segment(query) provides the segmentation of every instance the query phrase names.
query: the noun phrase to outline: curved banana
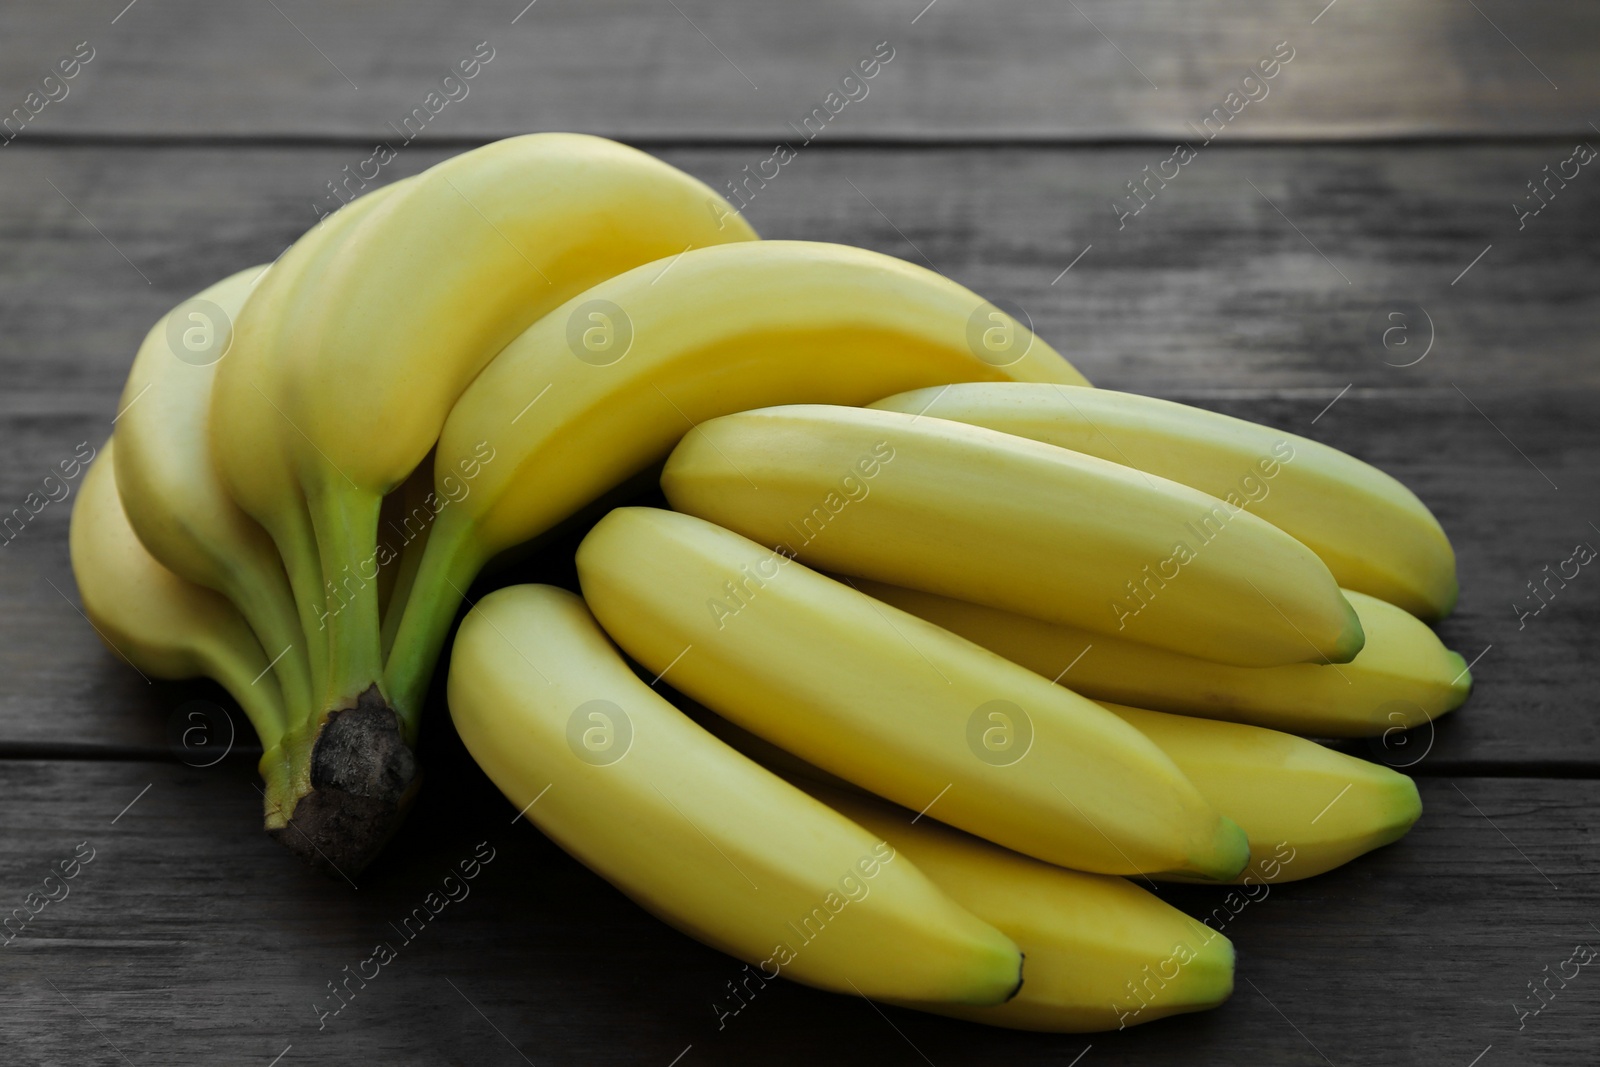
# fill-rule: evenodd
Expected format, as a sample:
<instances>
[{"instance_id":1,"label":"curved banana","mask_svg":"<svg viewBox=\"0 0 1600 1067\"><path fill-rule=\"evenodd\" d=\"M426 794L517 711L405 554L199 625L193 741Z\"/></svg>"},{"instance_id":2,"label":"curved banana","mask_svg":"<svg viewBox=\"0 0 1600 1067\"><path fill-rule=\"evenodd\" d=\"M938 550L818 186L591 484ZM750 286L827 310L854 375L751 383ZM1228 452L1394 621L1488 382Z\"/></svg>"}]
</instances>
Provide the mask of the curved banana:
<instances>
[{"instance_id":1,"label":"curved banana","mask_svg":"<svg viewBox=\"0 0 1600 1067\"><path fill-rule=\"evenodd\" d=\"M635 676L577 596L551 586L505 588L485 597L465 618L455 642L448 682L451 714L472 756L514 805L558 844L654 914L681 931L762 969L762 980L783 976L836 992L972 1004L997 1004L1016 992L1023 962L1013 942L954 903L921 873L872 835L723 744L690 721Z\"/></svg>"},{"instance_id":2,"label":"curved banana","mask_svg":"<svg viewBox=\"0 0 1600 1067\"><path fill-rule=\"evenodd\" d=\"M956 636L882 604L753 542L689 515L637 507L613 510L591 530L575 556L583 592L596 618L631 657L707 707L818 766L897 802L1047 861L1104 873L1180 871L1231 879L1248 860L1242 832L1211 809L1168 757L1136 731L1090 702Z\"/></svg>"},{"instance_id":3,"label":"curved banana","mask_svg":"<svg viewBox=\"0 0 1600 1067\"><path fill-rule=\"evenodd\" d=\"M285 771L279 747L286 726L277 682L258 641L241 615L222 595L175 575L149 553L129 522L118 494L114 441L108 440L85 474L70 516L70 556L85 615L110 649L145 675L166 679L213 678L233 696L252 723L265 751L259 766L270 786L281 781Z\"/></svg>"},{"instance_id":4,"label":"curved banana","mask_svg":"<svg viewBox=\"0 0 1600 1067\"><path fill-rule=\"evenodd\" d=\"M454 157L430 169L368 214L336 248L318 249L319 237L292 249L247 303L236 326L236 350L218 371L216 388L213 444L223 476L236 499L271 531L289 565L309 633L321 633L327 645L328 677L319 698L327 711L366 706L393 715L383 692L376 548L380 500L414 470L432 448L457 397L490 358L530 323L599 280L695 246L756 237L708 186L641 152L603 139L567 133L515 137ZM394 722L406 743L416 739L415 706ZM320 564L305 566L309 538Z\"/></svg>"},{"instance_id":5,"label":"curved banana","mask_svg":"<svg viewBox=\"0 0 1600 1067\"><path fill-rule=\"evenodd\" d=\"M1411 779L1389 768L1339 753L1307 739L1270 729L1139 709L1105 701L1096 701L1162 748L1214 808L1240 825L1249 837L1252 863L1232 881L1247 884L1294 881L1321 874L1402 837L1421 815L1420 797ZM680 695L673 699L695 722L744 755L812 792L830 805L900 845L894 835L841 801L840 793L864 798L864 791ZM1029 961L1029 986L1041 978L1032 949L1018 938ZM1002 923L969 902L975 913L1017 936ZM1182 875L1157 875L1172 880L1195 881Z\"/></svg>"},{"instance_id":6,"label":"curved banana","mask_svg":"<svg viewBox=\"0 0 1600 1067\"><path fill-rule=\"evenodd\" d=\"M1085 380L1055 352L971 291L929 271L880 254L844 246L804 242L764 242L704 248L612 278L550 313L505 348L461 396L444 427L436 459L437 480L475 472L469 497L440 516L387 666L391 696L404 708L419 702L463 592L490 555L532 538L617 485L660 462L688 429L702 420L751 407L793 401L862 403L898 389L952 381L1008 379L1081 383ZM999 353L984 345L992 330L1013 338Z\"/></svg>"},{"instance_id":7,"label":"curved banana","mask_svg":"<svg viewBox=\"0 0 1600 1067\"><path fill-rule=\"evenodd\" d=\"M1316 876L1402 837L1421 815L1421 801L1413 780L1393 769L1343 754L1303 738L1257 727L1145 710L1102 702L1103 706L1148 737L1173 759L1211 804L1244 828L1250 839L1253 862L1239 881L1287 882Z\"/></svg>"},{"instance_id":8,"label":"curved banana","mask_svg":"<svg viewBox=\"0 0 1600 1067\"><path fill-rule=\"evenodd\" d=\"M1085 453L1179 482L1246 509L1301 541L1322 559L1340 585L1396 604L1424 619L1440 619L1453 609L1458 593L1454 552L1438 521L1416 495L1391 476L1347 454L1304 437L1191 406L1124 392L1010 383L979 383L909 392L881 400L872 407L926 415L981 426Z\"/></svg>"},{"instance_id":9,"label":"curved banana","mask_svg":"<svg viewBox=\"0 0 1600 1067\"><path fill-rule=\"evenodd\" d=\"M812 566L952 596L1224 663L1258 667L1308 661L1348 662L1363 644L1360 622L1320 560L1299 542L1264 521L1190 488L1090 456L979 427L893 411L809 405L747 411L706 422L675 449L661 476L671 506L786 551Z\"/></svg>"},{"instance_id":10,"label":"curved banana","mask_svg":"<svg viewBox=\"0 0 1600 1067\"><path fill-rule=\"evenodd\" d=\"M1358 615L1367 640L1352 662L1336 665L1300 664L1261 668L1241 668L1189 657L1117 637L1050 623L989 607L883 583L862 581L858 587L873 597L951 631L1086 696L1164 711L1227 720L1316 737L1375 736L1418 726L1462 705L1473 685L1464 658L1445 647L1431 629L1401 608L1347 589L1344 594Z\"/></svg>"},{"instance_id":11,"label":"curved banana","mask_svg":"<svg viewBox=\"0 0 1600 1067\"><path fill-rule=\"evenodd\" d=\"M269 268L263 265L246 269L206 289L165 315L148 333L135 359L118 408L116 482L129 522L154 557L180 577L226 596L245 618L262 646L269 649L289 720L297 723L306 719L312 704L312 680L308 648L285 571L270 535L231 499L213 463L209 443L211 387L218 361L226 357L233 322L256 281Z\"/></svg>"},{"instance_id":12,"label":"curved banana","mask_svg":"<svg viewBox=\"0 0 1600 1067\"><path fill-rule=\"evenodd\" d=\"M1002 848L926 818L912 823L913 814L872 799L802 783L804 788L905 855L960 904L1013 938L1026 958L1026 979L1016 998L996 1006L937 1004L898 999L905 1006L1007 1028L1061 1032L1117 1030L1176 1014L1211 1009L1229 998L1234 984L1234 949L1227 937L1124 879L1063 869Z\"/></svg>"}]
</instances>

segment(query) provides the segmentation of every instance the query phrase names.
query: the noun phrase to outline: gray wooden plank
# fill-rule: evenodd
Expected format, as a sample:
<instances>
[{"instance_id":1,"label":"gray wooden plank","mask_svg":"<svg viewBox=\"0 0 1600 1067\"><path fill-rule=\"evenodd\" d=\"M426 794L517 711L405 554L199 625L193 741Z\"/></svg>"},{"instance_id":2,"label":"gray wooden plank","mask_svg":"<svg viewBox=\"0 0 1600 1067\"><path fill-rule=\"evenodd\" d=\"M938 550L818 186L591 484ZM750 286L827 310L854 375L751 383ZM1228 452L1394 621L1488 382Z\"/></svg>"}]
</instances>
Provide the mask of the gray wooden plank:
<instances>
[{"instance_id":1,"label":"gray wooden plank","mask_svg":"<svg viewBox=\"0 0 1600 1067\"><path fill-rule=\"evenodd\" d=\"M846 241L930 264L983 293L1020 304L1039 330L1100 384L1148 389L1307 387L1330 399L1342 388L1460 388L1472 396L1506 384L1600 386L1593 275L1600 258L1600 183L1584 172L1521 226L1511 204L1529 182L1571 155L1563 141L1514 146L1350 147L1205 149L1136 215L1120 220L1113 206L1127 182L1171 155L1145 146L1109 149L859 150L801 154L763 188L750 187L747 215L767 237ZM0 170L0 317L13 326L0 341L0 411L44 414L64 408L111 412L132 352L150 323L174 303L228 272L273 258L311 223L326 182L361 157L356 150L263 148L153 149L14 149ZM676 150L660 154L719 188L766 157L760 150ZM395 176L423 169L446 153L415 148L394 161ZM1383 347L1384 316L1408 310Z\"/></svg>"},{"instance_id":2,"label":"gray wooden plank","mask_svg":"<svg viewBox=\"0 0 1600 1067\"><path fill-rule=\"evenodd\" d=\"M0 954L8 996L2 1024L12 1060L45 1063L283 1063L673 1063L922 1063L1066 1064L1092 1043L1092 1063L1465 1064L1493 1045L1492 1062L1582 1063L1600 987L1584 969L1536 1014L1519 1019L1514 1004L1532 1004L1527 985L1555 972L1578 943L1596 944L1598 783L1496 779L1422 782L1425 817L1404 841L1314 881L1273 886L1263 898L1227 906L1223 889L1168 890L1171 900L1200 917L1224 907L1219 924L1240 953L1236 994L1219 1010L1108 1034L1049 1036L991 1030L775 982L719 1027L714 1007L739 965L669 930L565 856L522 821L458 753L436 753L433 782L386 856L353 886L304 871L253 827L259 804L246 767L229 762L208 770L139 763L0 763L0 788L8 813L0 866L7 907L18 906L58 862L93 849L65 898L46 906ZM494 853L468 890L405 944L392 928L484 841ZM327 989L386 939L398 956L321 1028L315 1004L334 1005Z\"/></svg>"},{"instance_id":3,"label":"gray wooden plank","mask_svg":"<svg viewBox=\"0 0 1600 1067\"><path fill-rule=\"evenodd\" d=\"M1558 0L1328 4L1323 0L1182 0L953 2L832 0L817 4L741 6L694 0L671 4L634 0L577 3L489 0L319 5L307 0L217 5L198 0L135 4L7 5L0 13L0 101L9 112L81 41L88 41L95 57L30 122L23 136L279 134L385 138L482 41L495 50L489 64L426 124L424 136L500 136L534 127L580 129L628 136L784 138L880 41L889 41L895 56L858 102L844 106L824 137L1178 137L1220 106L1253 65L1285 41L1294 58L1229 125L1229 137L1276 138L1586 133L1600 82L1591 54L1600 11Z\"/></svg>"}]
</instances>

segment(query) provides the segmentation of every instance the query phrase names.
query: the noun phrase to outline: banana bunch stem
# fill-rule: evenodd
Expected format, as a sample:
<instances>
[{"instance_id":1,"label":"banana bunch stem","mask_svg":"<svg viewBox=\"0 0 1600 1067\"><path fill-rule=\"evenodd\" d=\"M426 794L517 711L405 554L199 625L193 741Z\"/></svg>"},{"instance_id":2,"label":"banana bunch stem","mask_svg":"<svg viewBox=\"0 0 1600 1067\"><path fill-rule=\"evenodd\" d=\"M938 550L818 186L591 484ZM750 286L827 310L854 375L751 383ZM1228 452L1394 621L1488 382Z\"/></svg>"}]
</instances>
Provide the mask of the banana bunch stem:
<instances>
[{"instance_id":1,"label":"banana bunch stem","mask_svg":"<svg viewBox=\"0 0 1600 1067\"><path fill-rule=\"evenodd\" d=\"M435 666L458 610L485 559L475 544L472 525L461 512L446 509L431 526L425 550L421 552L412 583L403 602L392 603L390 615L399 619L396 636L386 664L387 689L404 720L417 720L427 694Z\"/></svg>"}]
</instances>

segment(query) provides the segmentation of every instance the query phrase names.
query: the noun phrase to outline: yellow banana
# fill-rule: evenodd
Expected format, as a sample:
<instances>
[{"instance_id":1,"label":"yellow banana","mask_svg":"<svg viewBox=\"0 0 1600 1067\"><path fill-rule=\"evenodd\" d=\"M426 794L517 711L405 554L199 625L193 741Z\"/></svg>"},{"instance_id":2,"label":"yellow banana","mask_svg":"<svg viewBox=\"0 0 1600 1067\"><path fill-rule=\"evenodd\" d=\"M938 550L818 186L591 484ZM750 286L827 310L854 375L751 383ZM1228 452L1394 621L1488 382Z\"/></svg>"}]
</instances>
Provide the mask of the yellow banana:
<instances>
[{"instance_id":1,"label":"yellow banana","mask_svg":"<svg viewBox=\"0 0 1600 1067\"><path fill-rule=\"evenodd\" d=\"M252 723L265 751L259 767L271 790L281 791L286 770L279 746L285 731L285 719L277 682L258 641L239 612L220 594L179 577L156 560L141 542L127 518L118 491L114 441L107 441L83 478L71 515L69 540L72 565L86 617L110 649L146 675L170 680L211 676L233 696Z\"/></svg>"},{"instance_id":2,"label":"yellow banana","mask_svg":"<svg viewBox=\"0 0 1600 1067\"><path fill-rule=\"evenodd\" d=\"M1421 815L1421 800L1412 779L1389 768L1340 753L1306 739L1253 726L1169 714L1102 702L1102 706L1133 726L1169 754L1211 804L1244 828L1250 839L1253 862L1241 879L1256 882L1294 881L1318 875L1402 837Z\"/></svg>"},{"instance_id":3,"label":"yellow banana","mask_svg":"<svg viewBox=\"0 0 1600 1067\"><path fill-rule=\"evenodd\" d=\"M1056 353L973 293L936 274L877 253L835 245L800 242L762 242L701 249L612 278L545 316L505 348L462 395L445 425L435 464L439 489L471 472L469 496L440 515L388 661L389 693L403 709L419 702L463 592L489 556L535 536L661 460L695 422L747 408L790 401L863 403L898 389L952 381L1008 379L1080 383L1085 380ZM985 346L995 331L1013 339L998 350Z\"/></svg>"},{"instance_id":4,"label":"yellow banana","mask_svg":"<svg viewBox=\"0 0 1600 1067\"><path fill-rule=\"evenodd\" d=\"M1303 545L1267 522L1188 487L1080 453L979 427L893 411L809 405L747 411L706 422L676 448L663 471L662 486L674 509L705 518L820 568L935 592L1225 663L1262 666L1308 661L1348 662L1362 647L1361 624L1320 560Z\"/></svg>"},{"instance_id":5,"label":"yellow banana","mask_svg":"<svg viewBox=\"0 0 1600 1067\"><path fill-rule=\"evenodd\" d=\"M150 330L136 356L118 408L116 485L130 524L154 557L178 576L224 595L237 607L272 660L290 722L303 722L311 708L312 688L309 653L285 570L270 535L229 496L212 460L208 439L213 374L231 344L232 323L266 265L242 271L204 290L167 314Z\"/></svg>"},{"instance_id":6,"label":"yellow banana","mask_svg":"<svg viewBox=\"0 0 1600 1067\"><path fill-rule=\"evenodd\" d=\"M1261 668L1234 667L1181 655L1113 636L1050 623L993 608L882 583L862 581L859 588L878 599L949 630L1084 695L1163 711L1228 720L1317 737L1375 736L1414 727L1457 708L1466 700L1472 683L1464 658L1445 647L1427 626L1402 609L1348 589L1344 594L1359 616L1367 642L1351 662L1338 665L1300 664Z\"/></svg>"},{"instance_id":7,"label":"yellow banana","mask_svg":"<svg viewBox=\"0 0 1600 1067\"><path fill-rule=\"evenodd\" d=\"M1011 937L1024 953L1026 979L1016 998L995 1006L920 1003L901 998L903 1005L1005 1028L1064 1032L1116 1030L1179 1013L1207 1010L1227 1000L1233 988L1234 952L1228 938L1126 880L1055 867L937 823L856 794L833 791L802 782L806 790L880 837L917 865L957 902Z\"/></svg>"},{"instance_id":8,"label":"yellow banana","mask_svg":"<svg viewBox=\"0 0 1600 1067\"><path fill-rule=\"evenodd\" d=\"M969 423L1089 454L1185 484L1245 509L1301 540L1323 560L1340 585L1391 602L1425 619L1440 619L1453 609L1458 593L1454 553L1438 521L1414 494L1394 478L1345 453L1300 436L1195 407L1124 392L1008 383L982 383L913 391L884 399L871 406Z\"/></svg>"},{"instance_id":9,"label":"yellow banana","mask_svg":"<svg viewBox=\"0 0 1600 1067\"><path fill-rule=\"evenodd\" d=\"M1319 875L1404 835L1420 815L1420 798L1412 780L1392 769L1339 753L1309 740L1274 730L1140 709L1097 700L1167 753L1213 807L1240 825L1249 837L1252 862L1234 881L1249 884L1292 881ZM888 830L864 817L833 794L864 795L860 789L682 696L673 699L694 721L744 755L814 793L830 805L900 845ZM1029 985L1041 977L1028 945L1018 939L1030 961ZM978 915L1007 927L970 903Z\"/></svg>"},{"instance_id":10,"label":"yellow banana","mask_svg":"<svg viewBox=\"0 0 1600 1067\"><path fill-rule=\"evenodd\" d=\"M645 507L613 510L590 531L576 554L580 582L590 607L607 631L638 663L714 711L822 768L890 799L1049 862L1105 873L1184 871L1225 880L1244 868L1248 852L1240 830L1209 807L1169 758L1140 734L1097 706L956 636L876 601L753 542L690 516Z\"/></svg>"},{"instance_id":11,"label":"yellow banana","mask_svg":"<svg viewBox=\"0 0 1600 1067\"><path fill-rule=\"evenodd\" d=\"M289 565L307 632L326 640L328 673L318 701L325 711L370 706L376 715L392 714L383 696L376 527L382 498L414 470L431 449L457 396L494 354L533 320L601 279L696 246L756 236L707 186L643 153L596 137L543 133L505 140L445 161L377 205L337 243L320 226L288 253L245 306L236 327L236 350L217 372L213 448L234 498L271 531ZM405 742L416 737L415 707L395 723ZM318 567L304 564L313 549Z\"/></svg>"},{"instance_id":12,"label":"yellow banana","mask_svg":"<svg viewBox=\"0 0 1600 1067\"><path fill-rule=\"evenodd\" d=\"M692 936L761 969L761 981L781 975L836 992L972 1004L997 1004L1016 992L1023 964L1015 943L950 900L923 874L872 835L707 734L636 677L578 597L550 586L517 586L487 595L465 618L455 642L448 683L450 711L466 746L491 779L545 834L658 917Z\"/></svg>"}]
</instances>

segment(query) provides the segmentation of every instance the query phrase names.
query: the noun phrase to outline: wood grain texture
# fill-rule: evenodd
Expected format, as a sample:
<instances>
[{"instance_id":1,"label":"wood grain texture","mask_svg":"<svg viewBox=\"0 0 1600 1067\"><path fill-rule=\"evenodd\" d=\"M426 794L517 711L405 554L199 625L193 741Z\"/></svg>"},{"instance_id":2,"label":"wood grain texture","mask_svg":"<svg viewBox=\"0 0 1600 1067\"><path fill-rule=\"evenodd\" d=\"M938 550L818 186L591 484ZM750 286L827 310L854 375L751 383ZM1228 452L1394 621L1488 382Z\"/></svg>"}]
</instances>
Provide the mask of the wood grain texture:
<instances>
[{"instance_id":1,"label":"wood grain texture","mask_svg":"<svg viewBox=\"0 0 1600 1067\"><path fill-rule=\"evenodd\" d=\"M1594 334L1595 192L1577 181L1520 232L1500 195L1555 154L1549 146L1239 150L1204 156L1119 232L1105 201L1115 176L1136 173L1146 150L850 151L803 156L750 202L749 215L767 236L850 241L933 264L979 291L1012 299L1099 384L1184 399L1323 439L1395 473L1438 512L1458 546L1465 596L1443 635L1469 659L1493 644L1475 671L1480 687L1465 712L1440 726L1423 768L1450 769L1488 761L1590 768L1600 759L1600 734L1581 694L1600 585L1586 572L1524 626L1511 603L1529 601L1526 587L1592 535L1600 432L1592 416L1600 391ZM13 326L0 341L0 501L9 515L62 459L108 435L131 354L151 320L216 277L275 256L308 222L315 188L349 159L336 149L82 149L19 152L0 179L0 236L14 253L0 261L0 315ZM70 500L49 504L0 550L0 657L13 684L0 693L0 743L164 751L168 721L193 690L147 682L103 649L78 612L64 545ZM747 152L679 149L663 155L708 180L739 172ZM1417 304L1388 348L1375 339L1403 300ZM403 174L433 163L442 153L417 149L395 163ZM1454 287L1450 283L1488 243L1494 246ZM1087 243L1094 245L1065 276L1060 272Z\"/></svg>"},{"instance_id":2,"label":"wood grain texture","mask_svg":"<svg viewBox=\"0 0 1600 1067\"><path fill-rule=\"evenodd\" d=\"M623 1064L690 1064L809 1063L1066 1064L1092 1043L1086 1063L1172 1064L1467 1063L1491 1044L1500 1063L1582 1063L1600 993L1593 967L1582 971L1519 1031L1514 1003L1531 1003L1526 985L1557 969L1578 943L1596 944L1600 783L1491 779L1423 782L1425 817L1403 842L1314 881L1271 887L1265 897L1243 904L1217 889L1169 890L1170 899L1196 916L1212 915L1240 954L1234 998L1217 1011L1108 1034L1049 1036L991 1030L775 982L719 1027L715 1009L740 965L669 930L560 852L514 813L458 750L432 752L433 783L385 859L352 885L304 871L253 827L260 807L248 766L226 763L205 771L142 763L0 762L0 789L9 815L0 852L0 902L9 911L83 841L95 852L61 901L47 905L0 954L7 999L4 1040L14 1062L203 1064L292 1063L497 1064L569 1062ZM460 899L404 942L394 927L483 842L495 853ZM326 986L388 940L399 956L320 1029L316 1003L337 1007Z\"/></svg>"},{"instance_id":3,"label":"wood grain texture","mask_svg":"<svg viewBox=\"0 0 1600 1067\"><path fill-rule=\"evenodd\" d=\"M1471 396L1507 386L1600 386L1593 275L1600 262L1600 176L1584 171L1520 229L1512 204L1534 178L1571 155L1570 144L1205 149L1137 214L1121 222L1113 206L1129 181L1171 156L1170 148L804 151L763 188L749 186L747 216L767 237L845 241L928 264L982 293L1021 305L1039 331L1101 385L1159 391L1225 388L1313 388L1328 398L1350 383L1362 389L1462 388ZM364 156L359 150L241 147L201 149L19 149L0 171L0 316L13 325L0 342L0 413L39 417L71 410L112 414L132 354L150 323L179 301L228 273L273 258L312 223L327 182ZM678 149L659 154L720 189L768 157L765 151ZM448 153L420 148L401 153L382 180L420 171ZM1420 304L1387 350L1377 342L1385 313Z\"/></svg>"},{"instance_id":4,"label":"wood grain texture","mask_svg":"<svg viewBox=\"0 0 1600 1067\"><path fill-rule=\"evenodd\" d=\"M84 842L95 859L13 939L0 931L0 1061L24 1063L749 1064L1458 1064L1589 1062L1600 979L1587 967L1537 1013L1531 991L1582 944L1600 947L1600 729L1592 713L1600 580L1586 567L1532 617L1527 585L1600 533L1600 348L1595 339L1600 194L1592 167L1531 192L1585 140L1600 144L1594 5L1503 1L1035 0L729 5L706 0L413 0L406 4L113 0L112 4L0 5L0 195L0 516L35 507L0 550L0 919ZM109 434L127 364L150 322L181 299L237 268L272 259L330 203L327 184L368 157L483 40L495 50L466 95L436 110L379 181L416 172L464 146L533 129L579 129L638 141L722 190L753 172L882 40L894 57L775 178L746 186L747 215L765 235L858 243L933 266L988 296L1011 300L1098 384L1168 396L1282 427L1346 449L1401 477L1437 512L1457 547L1464 597L1440 634L1477 665L1471 702L1432 729L1356 751L1417 774L1427 811L1410 837L1346 868L1246 904L1223 928L1240 952L1236 996L1218 1011L1111 1034L1060 1037L999 1032L776 982L718 1027L738 964L664 927L520 821L460 748L436 684L421 749L428 787L390 851L354 885L305 871L262 833L249 727L214 684L149 682L103 647L79 611L65 546L71 496L36 507L57 464ZM1195 128L1281 40L1295 55L1209 146ZM412 941L394 929L483 841L496 858ZM398 958L335 1016L329 988L385 940ZM80 40L95 52L59 100L27 97ZM571 579L570 544L483 582ZM1165 891L1195 916L1228 906L1215 888ZM1173 172L1179 138L1196 154Z\"/></svg>"},{"instance_id":5,"label":"wood grain texture","mask_svg":"<svg viewBox=\"0 0 1600 1067\"><path fill-rule=\"evenodd\" d=\"M1326 4L1326 0L1122 0L953 2L838 0L802 5L727 5L705 0L495 1L320 5L304 0L217 5L197 0L130 5L8 5L0 14L0 101L8 112L81 40L96 50L65 98L45 106L22 136L267 135L385 138L483 40L495 55L459 101L443 106L424 136L493 138L534 128L580 129L627 137L784 138L879 41L890 41L895 56L860 101L843 107L826 137L1124 138L1186 136L1281 41L1294 56L1260 101L1243 108L1229 136L1269 139L1570 133L1587 132L1600 80L1591 52L1600 17L1591 5L1501 0Z\"/></svg>"}]
</instances>

